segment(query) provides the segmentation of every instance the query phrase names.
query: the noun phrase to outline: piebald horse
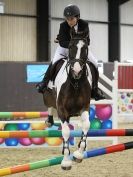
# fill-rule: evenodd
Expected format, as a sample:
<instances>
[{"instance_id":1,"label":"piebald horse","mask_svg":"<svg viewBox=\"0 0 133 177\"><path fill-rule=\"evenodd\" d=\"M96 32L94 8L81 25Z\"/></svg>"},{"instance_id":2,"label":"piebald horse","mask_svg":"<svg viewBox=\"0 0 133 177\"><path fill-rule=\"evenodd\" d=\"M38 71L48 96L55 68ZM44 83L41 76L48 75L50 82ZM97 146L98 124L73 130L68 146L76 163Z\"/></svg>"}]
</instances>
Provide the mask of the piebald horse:
<instances>
[{"instance_id":1,"label":"piebald horse","mask_svg":"<svg viewBox=\"0 0 133 177\"><path fill-rule=\"evenodd\" d=\"M72 37L69 46L69 51L68 58L64 60L64 62L57 75L53 83L51 80L48 85L51 90L50 92L49 90L43 95L44 103L48 108L49 117L49 121L53 124L53 117L52 112L54 107L57 111L57 115L61 121L62 128L63 144L63 148L62 152L64 156L63 161L62 159L61 165L62 169L67 170L71 169L72 163L70 157L69 140L70 134L70 130L68 125L69 123L70 117L79 115L81 118L82 124L82 136L78 146L78 150L73 153L74 160L78 162L81 162L83 158L83 152L85 151L86 147L87 133L89 129L90 125L89 118L89 111L91 95L92 80L92 76L90 70L88 58L88 48L87 37L85 33L76 34L78 33L72 33ZM51 87L51 83L53 84Z\"/></svg>"}]
</instances>

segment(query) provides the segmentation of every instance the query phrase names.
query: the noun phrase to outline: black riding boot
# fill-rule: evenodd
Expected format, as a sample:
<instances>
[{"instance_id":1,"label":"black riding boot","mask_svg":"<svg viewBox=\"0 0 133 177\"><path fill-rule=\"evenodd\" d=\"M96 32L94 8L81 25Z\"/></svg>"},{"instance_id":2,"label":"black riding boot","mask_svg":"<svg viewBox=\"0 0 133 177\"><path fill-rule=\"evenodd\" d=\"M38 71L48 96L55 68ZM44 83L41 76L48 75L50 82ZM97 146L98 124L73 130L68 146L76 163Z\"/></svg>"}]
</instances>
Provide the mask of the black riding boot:
<instances>
[{"instance_id":1,"label":"black riding boot","mask_svg":"<svg viewBox=\"0 0 133 177\"><path fill-rule=\"evenodd\" d=\"M45 91L46 89L47 91L47 86L49 81L51 78L51 73L52 63L51 63L48 68L46 72L42 81L36 85L36 87L39 93L44 93Z\"/></svg>"},{"instance_id":2,"label":"black riding boot","mask_svg":"<svg viewBox=\"0 0 133 177\"><path fill-rule=\"evenodd\" d=\"M92 69L93 70L92 73L93 82L92 83L92 88L91 97L93 98L97 101L103 99L105 99L105 97L103 93L98 87L99 73L97 68L95 67L93 63L91 63Z\"/></svg>"}]
</instances>

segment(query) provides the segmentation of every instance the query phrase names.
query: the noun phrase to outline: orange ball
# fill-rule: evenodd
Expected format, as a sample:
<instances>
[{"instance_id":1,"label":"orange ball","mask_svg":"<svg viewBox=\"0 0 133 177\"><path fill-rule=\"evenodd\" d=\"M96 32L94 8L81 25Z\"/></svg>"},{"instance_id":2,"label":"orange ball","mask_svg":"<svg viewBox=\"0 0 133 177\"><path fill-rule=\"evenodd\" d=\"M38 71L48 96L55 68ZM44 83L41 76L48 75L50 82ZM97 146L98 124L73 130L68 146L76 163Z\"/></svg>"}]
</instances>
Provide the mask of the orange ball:
<instances>
[{"instance_id":1,"label":"orange ball","mask_svg":"<svg viewBox=\"0 0 133 177\"><path fill-rule=\"evenodd\" d=\"M63 141L62 138L50 137L51 138L47 137L46 136L45 141L49 146L57 146L61 145Z\"/></svg>"}]
</instances>

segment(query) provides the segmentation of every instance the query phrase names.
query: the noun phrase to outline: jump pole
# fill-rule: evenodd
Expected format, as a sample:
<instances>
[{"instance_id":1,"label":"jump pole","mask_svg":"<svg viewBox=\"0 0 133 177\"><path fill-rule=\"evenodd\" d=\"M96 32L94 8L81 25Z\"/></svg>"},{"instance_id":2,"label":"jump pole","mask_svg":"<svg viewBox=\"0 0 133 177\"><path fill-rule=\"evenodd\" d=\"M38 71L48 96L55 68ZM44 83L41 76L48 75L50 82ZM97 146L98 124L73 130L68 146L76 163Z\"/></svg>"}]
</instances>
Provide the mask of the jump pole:
<instances>
[{"instance_id":1,"label":"jump pole","mask_svg":"<svg viewBox=\"0 0 133 177\"><path fill-rule=\"evenodd\" d=\"M33 130L29 131L0 131L0 138L26 138L30 137L28 138L41 137L62 137L62 131L60 130ZM89 130L87 136L90 137L109 136L133 136L133 129L107 129L95 130L91 129L93 130ZM81 137L82 133L82 131L80 130L71 130L70 133L70 137Z\"/></svg>"},{"instance_id":2,"label":"jump pole","mask_svg":"<svg viewBox=\"0 0 133 177\"><path fill-rule=\"evenodd\" d=\"M48 116L48 112L0 112L0 119L4 119L2 118L7 119L22 118L36 118L47 117Z\"/></svg>"},{"instance_id":3,"label":"jump pole","mask_svg":"<svg viewBox=\"0 0 133 177\"><path fill-rule=\"evenodd\" d=\"M18 165L18 166L4 168L0 169L0 176L4 176L9 175L26 171L29 171L45 167L56 165L60 164L63 158L63 156L58 156L60 157L57 157L40 161L35 162L22 165ZM95 149L96 150L86 151L84 154L84 159L85 159L102 155L126 150L131 149L133 148L133 141L131 142L130 142L114 145L107 147ZM71 155L71 159L73 160L73 155Z\"/></svg>"}]
</instances>

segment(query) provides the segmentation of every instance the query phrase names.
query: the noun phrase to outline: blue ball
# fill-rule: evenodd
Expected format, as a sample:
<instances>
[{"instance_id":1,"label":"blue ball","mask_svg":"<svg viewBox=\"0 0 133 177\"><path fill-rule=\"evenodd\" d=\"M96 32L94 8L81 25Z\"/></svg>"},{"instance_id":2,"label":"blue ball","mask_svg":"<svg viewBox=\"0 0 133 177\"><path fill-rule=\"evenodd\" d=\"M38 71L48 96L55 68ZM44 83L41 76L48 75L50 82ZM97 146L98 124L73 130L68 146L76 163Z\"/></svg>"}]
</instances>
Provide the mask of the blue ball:
<instances>
[{"instance_id":1,"label":"blue ball","mask_svg":"<svg viewBox=\"0 0 133 177\"><path fill-rule=\"evenodd\" d=\"M90 106L89 115L89 120L92 121L95 117L95 109L91 107Z\"/></svg>"},{"instance_id":2,"label":"blue ball","mask_svg":"<svg viewBox=\"0 0 133 177\"><path fill-rule=\"evenodd\" d=\"M101 128L104 129L112 129L112 121L110 120L106 120L102 122L102 124Z\"/></svg>"},{"instance_id":3,"label":"blue ball","mask_svg":"<svg viewBox=\"0 0 133 177\"><path fill-rule=\"evenodd\" d=\"M19 142L18 139L14 138L9 138L5 139L5 144L8 146L17 146Z\"/></svg>"},{"instance_id":4,"label":"blue ball","mask_svg":"<svg viewBox=\"0 0 133 177\"><path fill-rule=\"evenodd\" d=\"M30 125L30 123L19 123L18 126L19 130L25 130L29 129Z\"/></svg>"}]
</instances>

